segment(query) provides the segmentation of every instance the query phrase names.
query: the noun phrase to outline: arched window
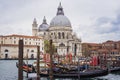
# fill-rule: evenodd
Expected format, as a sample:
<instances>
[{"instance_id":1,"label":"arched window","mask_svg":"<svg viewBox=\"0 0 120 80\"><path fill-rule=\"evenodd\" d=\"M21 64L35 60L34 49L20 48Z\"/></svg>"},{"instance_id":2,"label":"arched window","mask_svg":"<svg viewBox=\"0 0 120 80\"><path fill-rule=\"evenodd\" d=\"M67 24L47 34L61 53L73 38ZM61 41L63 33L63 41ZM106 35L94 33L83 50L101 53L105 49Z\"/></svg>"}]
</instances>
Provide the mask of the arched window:
<instances>
[{"instance_id":1,"label":"arched window","mask_svg":"<svg viewBox=\"0 0 120 80\"><path fill-rule=\"evenodd\" d=\"M34 52L34 50L31 50L31 52Z\"/></svg>"},{"instance_id":2,"label":"arched window","mask_svg":"<svg viewBox=\"0 0 120 80\"><path fill-rule=\"evenodd\" d=\"M3 41L1 41L1 44L3 44Z\"/></svg>"},{"instance_id":3,"label":"arched window","mask_svg":"<svg viewBox=\"0 0 120 80\"><path fill-rule=\"evenodd\" d=\"M77 45L75 43L74 50L74 55L76 56L77 49Z\"/></svg>"},{"instance_id":4,"label":"arched window","mask_svg":"<svg viewBox=\"0 0 120 80\"><path fill-rule=\"evenodd\" d=\"M57 34L54 33L55 39L57 39Z\"/></svg>"},{"instance_id":5,"label":"arched window","mask_svg":"<svg viewBox=\"0 0 120 80\"><path fill-rule=\"evenodd\" d=\"M31 54L31 59L34 59L34 54Z\"/></svg>"},{"instance_id":6,"label":"arched window","mask_svg":"<svg viewBox=\"0 0 120 80\"><path fill-rule=\"evenodd\" d=\"M9 58L8 57L8 54L5 54L5 59Z\"/></svg>"},{"instance_id":7,"label":"arched window","mask_svg":"<svg viewBox=\"0 0 120 80\"><path fill-rule=\"evenodd\" d=\"M27 52L29 52L29 49L27 49Z\"/></svg>"},{"instance_id":8,"label":"arched window","mask_svg":"<svg viewBox=\"0 0 120 80\"><path fill-rule=\"evenodd\" d=\"M46 35L45 31L44 34L45 35Z\"/></svg>"},{"instance_id":9,"label":"arched window","mask_svg":"<svg viewBox=\"0 0 120 80\"><path fill-rule=\"evenodd\" d=\"M59 31L58 36L58 38L61 39L61 33Z\"/></svg>"},{"instance_id":10,"label":"arched window","mask_svg":"<svg viewBox=\"0 0 120 80\"><path fill-rule=\"evenodd\" d=\"M9 58L8 57L8 51L9 53L8 49L5 49L4 53L5 51L5 59Z\"/></svg>"},{"instance_id":11,"label":"arched window","mask_svg":"<svg viewBox=\"0 0 120 80\"><path fill-rule=\"evenodd\" d=\"M31 44L31 42L28 43Z\"/></svg>"},{"instance_id":12,"label":"arched window","mask_svg":"<svg viewBox=\"0 0 120 80\"><path fill-rule=\"evenodd\" d=\"M63 40L65 37L64 36L64 32L62 32L62 34Z\"/></svg>"},{"instance_id":13,"label":"arched window","mask_svg":"<svg viewBox=\"0 0 120 80\"><path fill-rule=\"evenodd\" d=\"M69 36L68 37L68 32L66 38L67 40Z\"/></svg>"},{"instance_id":14,"label":"arched window","mask_svg":"<svg viewBox=\"0 0 120 80\"><path fill-rule=\"evenodd\" d=\"M14 41L14 44L16 44L16 41Z\"/></svg>"},{"instance_id":15,"label":"arched window","mask_svg":"<svg viewBox=\"0 0 120 80\"><path fill-rule=\"evenodd\" d=\"M8 52L8 50L6 48L4 52Z\"/></svg>"},{"instance_id":16,"label":"arched window","mask_svg":"<svg viewBox=\"0 0 120 80\"><path fill-rule=\"evenodd\" d=\"M65 45L66 44L62 43L58 45L61 47L64 47Z\"/></svg>"}]
</instances>

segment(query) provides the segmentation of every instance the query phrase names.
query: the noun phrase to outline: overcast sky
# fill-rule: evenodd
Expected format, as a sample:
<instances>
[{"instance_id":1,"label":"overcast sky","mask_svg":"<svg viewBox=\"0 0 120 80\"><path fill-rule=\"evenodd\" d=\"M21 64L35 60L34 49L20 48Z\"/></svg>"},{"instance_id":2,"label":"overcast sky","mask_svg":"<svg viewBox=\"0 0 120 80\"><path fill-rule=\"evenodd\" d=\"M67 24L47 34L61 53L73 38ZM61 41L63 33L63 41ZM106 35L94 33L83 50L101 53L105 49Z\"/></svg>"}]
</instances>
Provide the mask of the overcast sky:
<instances>
[{"instance_id":1,"label":"overcast sky","mask_svg":"<svg viewBox=\"0 0 120 80\"><path fill-rule=\"evenodd\" d=\"M67 16L70 21L72 25L73 30L77 35L78 37L82 39L82 42L95 42L99 43L103 42L107 40L112 40L116 41L120 40L120 0L0 0L0 35L17 34L32 35L32 23L34 18L36 18L39 25L41 24L44 16L46 16L47 21L48 25L54 16L55 17L59 3L61 2L61 3L63 7L65 16Z\"/></svg>"}]
</instances>

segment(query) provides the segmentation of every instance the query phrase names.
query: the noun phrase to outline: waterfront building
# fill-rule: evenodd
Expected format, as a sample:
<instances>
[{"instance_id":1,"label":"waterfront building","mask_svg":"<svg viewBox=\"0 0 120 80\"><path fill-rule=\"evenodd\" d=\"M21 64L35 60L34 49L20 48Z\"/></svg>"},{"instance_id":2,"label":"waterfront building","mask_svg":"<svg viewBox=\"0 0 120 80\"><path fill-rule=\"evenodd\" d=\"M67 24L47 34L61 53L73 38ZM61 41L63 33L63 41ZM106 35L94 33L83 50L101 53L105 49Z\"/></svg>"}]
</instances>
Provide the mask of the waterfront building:
<instances>
[{"instance_id":1,"label":"waterfront building","mask_svg":"<svg viewBox=\"0 0 120 80\"><path fill-rule=\"evenodd\" d=\"M101 43L97 44L99 43L82 43L82 51L84 55L90 55L88 56L92 55L96 55L100 54L105 55L106 53L106 56L120 56L120 41L116 41L108 40L108 41Z\"/></svg>"},{"instance_id":2,"label":"waterfront building","mask_svg":"<svg viewBox=\"0 0 120 80\"><path fill-rule=\"evenodd\" d=\"M37 54L37 46L40 46L40 51L44 52L44 41L42 37L34 36L20 35L12 34L14 35L8 35L2 36L1 34L0 39L0 58L3 58L1 59L6 58L6 59L9 58L15 59L18 58L18 44L20 39L22 39L24 43L24 58L26 58L27 57L27 53L28 54L28 58L36 58Z\"/></svg>"},{"instance_id":3,"label":"waterfront building","mask_svg":"<svg viewBox=\"0 0 120 80\"><path fill-rule=\"evenodd\" d=\"M115 67L120 66L120 41L113 41L109 40L107 41L99 44L97 43L82 43L82 51L84 56L88 57L91 56L89 57L98 56L100 60L100 64L102 65L106 65L106 67L108 63L110 66L117 66Z\"/></svg>"},{"instance_id":4,"label":"waterfront building","mask_svg":"<svg viewBox=\"0 0 120 80\"><path fill-rule=\"evenodd\" d=\"M98 49L102 49L101 48L102 45L97 43L82 43L82 51L83 55L87 57L97 55L95 56L99 55L96 53L98 53Z\"/></svg>"},{"instance_id":5,"label":"waterfront building","mask_svg":"<svg viewBox=\"0 0 120 80\"><path fill-rule=\"evenodd\" d=\"M77 55L82 56L82 53L81 48L82 50L81 43L81 39L77 37L77 35L73 32L71 23L69 19L65 16L62 5L60 4L62 3L60 3L57 9L57 12L55 17L51 20L50 24L47 24L46 18L44 16L43 23L39 25L38 26L37 21L35 18L32 25L32 35L35 36L42 36L45 40L49 40L52 39L53 41L54 46L55 44L56 49L56 53L59 53L57 54L62 55L72 53L72 55Z\"/></svg>"},{"instance_id":6,"label":"waterfront building","mask_svg":"<svg viewBox=\"0 0 120 80\"><path fill-rule=\"evenodd\" d=\"M97 43L82 43L82 51L84 56L92 56L90 57L94 56L98 56L102 58L101 59L105 60L112 61L116 62L116 60L120 60L120 41L113 41L109 40L107 41L99 44Z\"/></svg>"}]
</instances>

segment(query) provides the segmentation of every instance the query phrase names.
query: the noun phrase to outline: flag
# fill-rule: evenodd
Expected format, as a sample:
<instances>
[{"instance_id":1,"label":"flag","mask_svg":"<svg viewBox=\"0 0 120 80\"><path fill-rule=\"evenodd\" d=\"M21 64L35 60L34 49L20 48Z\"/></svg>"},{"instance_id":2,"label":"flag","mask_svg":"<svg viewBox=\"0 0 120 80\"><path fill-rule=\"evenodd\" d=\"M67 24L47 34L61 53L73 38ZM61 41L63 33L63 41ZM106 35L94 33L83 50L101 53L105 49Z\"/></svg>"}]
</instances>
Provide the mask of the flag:
<instances>
[{"instance_id":1,"label":"flag","mask_svg":"<svg viewBox=\"0 0 120 80\"><path fill-rule=\"evenodd\" d=\"M72 62L72 52L71 54L70 52L69 57L70 62Z\"/></svg>"},{"instance_id":2,"label":"flag","mask_svg":"<svg viewBox=\"0 0 120 80\"><path fill-rule=\"evenodd\" d=\"M45 55L44 53L43 58L46 63L46 54Z\"/></svg>"},{"instance_id":3,"label":"flag","mask_svg":"<svg viewBox=\"0 0 120 80\"><path fill-rule=\"evenodd\" d=\"M50 54L46 54L46 62L50 62Z\"/></svg>"},{"instance_id":4,"label":"flag","mask_svg":"<svg viewBox=\"0 0 120 80\"><path fill-rule=\"evenodd\" d=\"M97 66L98 65L98 61L97 56L93 56L92 60L92 64L93 66Z\"/></svg>"}]
</instances>

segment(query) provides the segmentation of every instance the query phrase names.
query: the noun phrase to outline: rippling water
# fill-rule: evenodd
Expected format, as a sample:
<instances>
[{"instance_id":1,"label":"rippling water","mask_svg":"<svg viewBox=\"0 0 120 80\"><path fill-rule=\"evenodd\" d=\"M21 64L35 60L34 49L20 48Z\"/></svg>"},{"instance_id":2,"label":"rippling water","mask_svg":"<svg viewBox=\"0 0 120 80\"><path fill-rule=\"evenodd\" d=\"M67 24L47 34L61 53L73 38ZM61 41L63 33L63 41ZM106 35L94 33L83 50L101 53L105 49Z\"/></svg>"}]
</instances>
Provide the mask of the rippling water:
<instances>
[{"instance_id":1,"label":"rippling water","mask_svg":"<svg viewBox=\"0 0 120 80\"><path fill-rule=\"evenodd\" d=\"M16 60L0 60L0 80L18 80L18 69L16 67L16 62L19 62ZM91 78L79 79L82 80L120 80L120 71L119 73L109 74L105 76L99 77ZM79 80L77 79L54 79L57 80ZM30 59L29 63L33 63L35 61L31 60ZM47 78L43 78L40 80L49 80ZM24 74L24 80L27 80L25 79L26 73L24 73Z\"/></svg>"}]
</instances>

